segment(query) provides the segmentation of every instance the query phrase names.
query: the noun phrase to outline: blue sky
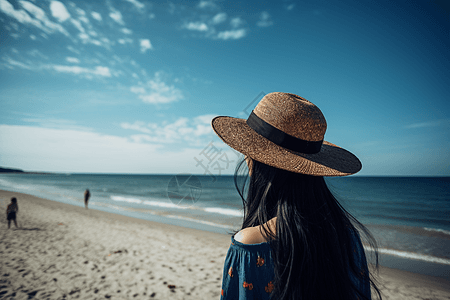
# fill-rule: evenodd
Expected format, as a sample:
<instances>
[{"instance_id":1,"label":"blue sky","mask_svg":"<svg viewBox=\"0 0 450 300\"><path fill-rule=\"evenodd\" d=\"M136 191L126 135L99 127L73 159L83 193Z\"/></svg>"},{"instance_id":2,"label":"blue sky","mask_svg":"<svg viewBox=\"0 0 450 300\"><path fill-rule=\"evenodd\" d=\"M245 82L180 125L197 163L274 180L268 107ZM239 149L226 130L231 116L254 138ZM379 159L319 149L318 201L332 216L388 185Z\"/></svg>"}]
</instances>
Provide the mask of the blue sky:
<instances>
[{"instance_id":1,"label":"blue sky","mask_svg":"<svg viewBox=\"0 0 450 300\"><path fill-rule=\"evenodd\" d=\"M0 0L0 166L39 171L113 173L187 173L216 175L233 173L237 156L214 135L210 127L212 116L223 115L245 118L263 94L276 91L295 93L315 103L325 115L328 125L325 139L355 153L363 163L362 175L450 175L450 81L450 27L448 7L439 1L153 1L124 0L120 1L24 1Z\"/></svg>"}]
</instances>

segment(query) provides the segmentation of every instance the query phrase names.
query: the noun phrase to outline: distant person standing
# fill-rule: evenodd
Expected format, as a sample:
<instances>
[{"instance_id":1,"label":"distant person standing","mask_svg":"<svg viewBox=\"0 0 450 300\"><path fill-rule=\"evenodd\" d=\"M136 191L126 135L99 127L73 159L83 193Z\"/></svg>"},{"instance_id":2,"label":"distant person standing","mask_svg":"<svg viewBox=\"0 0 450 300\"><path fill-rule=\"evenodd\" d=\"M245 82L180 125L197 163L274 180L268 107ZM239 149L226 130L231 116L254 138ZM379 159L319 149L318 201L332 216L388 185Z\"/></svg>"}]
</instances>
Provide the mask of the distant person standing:
<instances>
[{"instance_id":1,"label":"distant person standing","mask_svg":"<svg viewBox=\"0 0 450 300\"><path fill-rule=\"evenodd\" d=\"M17 228L18 226L16 220L16 214L17 214L19 209L18 208L17 200L14 196L12 199L11 197L11 202L7 207L6 213L7 215L8 225L8 229L10 228L11 220L13 220L16 227Z\"/></svg>"},{"instance_id":2,"label":"distant person standing","mask_svg":"<svg viewBox=\"0 0 450 300\"><path fill-rule=\"evenodd\" d=\"M86 189L84 193L84 196L85 208L88 209L88 202L91 194L90 193L89 189Z\"/></svg>"}]
</instances>

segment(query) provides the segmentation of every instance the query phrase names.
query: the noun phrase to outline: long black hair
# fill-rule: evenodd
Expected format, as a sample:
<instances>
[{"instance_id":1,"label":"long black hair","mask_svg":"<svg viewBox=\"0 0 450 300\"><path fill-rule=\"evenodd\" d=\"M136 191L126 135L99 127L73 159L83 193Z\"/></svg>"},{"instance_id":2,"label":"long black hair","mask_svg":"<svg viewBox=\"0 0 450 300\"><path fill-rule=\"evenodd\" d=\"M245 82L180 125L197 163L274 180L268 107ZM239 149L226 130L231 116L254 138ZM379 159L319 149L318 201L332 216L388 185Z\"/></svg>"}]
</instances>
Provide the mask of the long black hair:
<instances>
[{"instance_id":1,"label":"long black hair","mask_svg":"<svg viewBox=\"0 0 450 300\"><path fill-rule=\"evenodd\" d=\"M371 286L381 300L380 293L375 283L366 270L366 259L363 251L357 251L354 243L362 247L359 237L360 231L374 250L375 265L378 269L378 255L375 241L366 228L342 207L330 191L323 177L295 173L269 166L257 161L251 160L251 173L249 177L245 159L237 165L234 179L236 187L244 203L244 216L242 229L262 225L276 216L276 232L272 232L268 226L260 226L262 233L270 243L274 262L274 288L270 299L284 300L303 299L328 299L359 300L368 299L359 282L365 282L367 287ZM357 256L357 252L362 253L362 257Z\"/></svg>"}]
</instances>

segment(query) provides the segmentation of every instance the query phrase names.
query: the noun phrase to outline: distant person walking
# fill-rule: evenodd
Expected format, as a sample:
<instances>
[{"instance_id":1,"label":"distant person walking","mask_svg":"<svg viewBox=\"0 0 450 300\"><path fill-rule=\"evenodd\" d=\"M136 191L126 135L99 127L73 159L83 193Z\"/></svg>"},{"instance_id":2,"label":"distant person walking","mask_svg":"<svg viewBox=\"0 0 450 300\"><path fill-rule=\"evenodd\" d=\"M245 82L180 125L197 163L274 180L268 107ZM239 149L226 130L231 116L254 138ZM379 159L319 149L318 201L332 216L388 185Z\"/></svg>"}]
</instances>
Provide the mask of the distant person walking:
<instances>
[{"instance_id":1,"label":"distant person walking","mask_svg":"<svg viewBox=\"0 0 450 300\"><path fill-rule=\"evenodd\" d=\"M88 202L91 194L90 193L89 189L86 189L84 193L84 196L85 208L88 209Z\"/></svg>"},{"instance_id":2,"label":"distant person walking","mask_svg":"<svg viewBox=\"0 0 450 300\"><path fill-rule=\"evenodd\" d=\"M7 207L6 213L8 222L8 229L10 229L11 220L13 220L16 227L17 228L18 226L16 220L16 214L17 214L19 209L18 208L17 200L14 196L12 199L11 197L11 202Z\"/></svg>"}]
</instances>

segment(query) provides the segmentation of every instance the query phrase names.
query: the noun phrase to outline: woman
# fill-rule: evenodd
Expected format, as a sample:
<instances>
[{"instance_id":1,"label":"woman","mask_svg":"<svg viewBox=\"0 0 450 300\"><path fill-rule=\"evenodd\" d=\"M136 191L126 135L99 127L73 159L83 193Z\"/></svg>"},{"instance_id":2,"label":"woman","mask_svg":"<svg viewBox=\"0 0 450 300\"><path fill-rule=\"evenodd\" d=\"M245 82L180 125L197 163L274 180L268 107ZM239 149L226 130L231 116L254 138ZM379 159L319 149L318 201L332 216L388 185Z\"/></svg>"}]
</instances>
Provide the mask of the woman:
<instances>
[{"instance_id":1,"label":"woman","mask_svg":"<svg viewBox=\"0 0 450 300\"><path fill-rule=\"evenodd\" d=\"M18 227L16 219L16 215L18 212L19 208L18 207L17 200L15 197L11 197L11 202L7 207L6 213L7 217L8 225L8 229L10 228L11 220L13 220L16 227L16 228Z\"/></svg>"},{"instance_id":2,"label":"woman","mask_svg":"<svg viewBox=\"0 0 450 300\"><path fill-rule=\"evenodd\" d=\"M327 125L321 110L310 102L296 95L284 93L272 93L265 96L256 107L247 120L228 117L215 117L212 122L213 129L224 142L245 155L249 170L249 178L240 175L244 162L238 165L235 176L235 183L244 204L244 217L242 229L231 238L232 242L225 261L222 289L222 299L371 299L371 285L380 297L377 287L370 278L364 251L357 228L362 231L373 248L375 243L367 230L339 204L327 187L324 176L345 176L358 172L362 166L357 157L342 148L323 140Z\"/></svg>"},{"instance_id":3,"label":"woman","mask_svg":"<svg viewBox=\"0 0 450 300\"><path fill-rule=\"evenodd\" d=\"M88 209L88 202L91 195L89 189L86 189L84 193L84 198L85 208Z\"/></svg>"}]
</instances>

